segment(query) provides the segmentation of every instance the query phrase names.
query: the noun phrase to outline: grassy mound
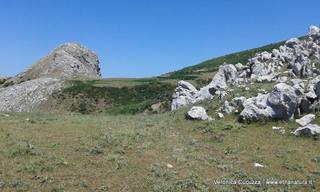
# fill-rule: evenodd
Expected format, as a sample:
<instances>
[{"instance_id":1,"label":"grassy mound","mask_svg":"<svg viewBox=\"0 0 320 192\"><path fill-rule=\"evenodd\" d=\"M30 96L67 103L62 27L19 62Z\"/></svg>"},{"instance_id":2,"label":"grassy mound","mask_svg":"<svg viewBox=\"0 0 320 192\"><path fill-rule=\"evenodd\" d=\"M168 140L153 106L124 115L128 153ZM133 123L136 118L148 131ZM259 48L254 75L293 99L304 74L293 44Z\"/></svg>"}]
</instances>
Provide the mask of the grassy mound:
<instances>
[{"instance_id":1,"label":"grassy mound","mask_svg":"<svg viewBox=\"0 0 320 192\"><path fill-rule=\"evenodd\" d=\"M113 80L95 81L73 81L61 92L57 93L53 97L57 102L60 107L66 107L68 112L69 111L84 113L99 112L105 112L111 114L133 114L143 112L149 108L154 104L161 103L163 110L169 110L171 97L176 84L160 81L154 78L155 79L124 79L117 83Z\"/></svg>"}]
</instances>

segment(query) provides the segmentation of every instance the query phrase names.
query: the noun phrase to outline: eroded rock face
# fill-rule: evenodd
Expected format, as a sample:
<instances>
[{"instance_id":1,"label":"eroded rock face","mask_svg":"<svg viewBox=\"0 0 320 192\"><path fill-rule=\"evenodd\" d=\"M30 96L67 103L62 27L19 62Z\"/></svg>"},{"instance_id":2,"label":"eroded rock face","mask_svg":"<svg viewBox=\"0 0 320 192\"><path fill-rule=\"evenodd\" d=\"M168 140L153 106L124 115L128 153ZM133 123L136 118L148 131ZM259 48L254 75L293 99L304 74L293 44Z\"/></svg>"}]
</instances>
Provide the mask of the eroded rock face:
<instances>
[{"instance_id":1,"label":"eroded rock face","mask_svg":"<svg viewBox=\"0 0 320 192\"><path fill-rule=\"evenodd\" d=\"M65 80L86 80L99 79L101 77L98 58L95 53L79 44L71 43L66 43L55 49L48 55L41 59L24 72L12 78L7 79L0 88L0 111L5 112L34 112L39 110L39 106L46 102L52 93L59 90L63 87Z\"/></svg>"},{"instance_id":2,"label":"eroded rock face","mask_svg":"<svg viewBox=\"0 0 320 192\"><path fill-rule=\"evenodd\" d=\"M292 118L297 108L298 104L298 97L300 97L296 94L296 90L292 87L284 83L280 83L275 85L271 93L265 94L261 94L256 97L251 98L246 100L244 104L244 110L240 114L240 120L248 122L253 121L257 121L271 119L269 118L276 119L282 119L286 120Z\"/></svg>"},{"instance_id":3,"label":"eroded rock face","mask_svg":"<svg viewBox=\"0 0 320 192\"><path fill-rule=\"evenodd\" d=\"M191 104L207 99L212 99L216 95L222 98L227 94L225 90L228 88L227 83L234 82L237 78L237 70L235 66L230 64L227 64L220 66L219 70L214 76L210 84L198 90L191 84L185 81L180 81L178 84L172 97L172 101L171 110L173 111L178 109L189 104Z\"/></svg>"},{"instance_id":4,"label":"eroded rock face","mask_svg":"<svg viewBox=\"0 0 320 192\"><path fill-rule=\"evenodd\" d=\"M275 85L272 92L268 95L267 104L267 105L271 107L274 113L273 114L272 118L277 119L288 119L293 118L293 116L297 107L298 103L298 97L296 93L294 88L284 83L280 83L276 85Z\"/></svg>"},{"instance_id":5,"label":"eroded rock face","mask_svg":"<svg viewBox=\"0 0 320 192\"><path fill-rule=\"evenodd\" d=\"M81 80L100 79L101 77L99 64L99 60L96 54L85 47L79 44L73 43L66 43L53 50L50 54L41 59L24 72L19 74L15 77L8 79L5 83L5 85L9 85L16 84L30 80L45 77L53 78L63 80Z\"/></svg>"},{"instance_id":6,"label":"eroded rock face","mask_svg":"<svg viewBox=\"0 0 320 192\"><path fill-rule=\"evenodd\" d=\"M186 116L188 119L195 120L210 120L211 118L207 115L206 111L203 107L199 106L195 106L193 107L187 112Z\"/></svg>"},{"instance_id":7,"label":"eroded rock face","mask_svg":"<svg viewBox=\"0 0 320 192\"><path fill-rule=\"evenodd\" d=\"M244 108L242 112L240 114L240 120L244 122L258 121L270 119L274 114L274 112L271 107L267 105L268 94L261 94L256 97L253 97L246 100L244 104Z\"/></svg>"},{"instance_id":8,"label":"eroded rock face","mask_svg":"<svg viewBox=\"0 0 320 192\"><path fill-rule=\"evenodd\" d=\"M209 92L213 93L218 90L224 90L228 88L227 83L233 82L236 80L237 76L237 70L235 66L231 64L225 64L219 67L219 71L215 74L212 80L208 86L211 91Z\"/></svg>"},{"instance_id":9,"label":"eroded rock face","mask_svg":"<svg viewBox=\"0 0 320 192\"><path fill-rule=\"evenodd\" d=\"M63 86L63 82L61 80L50 78L40 78L31 80L5 88L0 88L0 111L5 112L32 112L37 111L38 107L43 103L47 101L48 97L55 91L59 90Z\"/></svg>"},{"instance_id":10,"label":"eroded rock face","mask_svg":"<svg viewBox=\"0 0 320 192\"><path fill-rule=\"evenodd\" d=\"M171 106L171 111L176 110L182 107L196 102L196 95L198 91L191 83L184 81L180 81L177 86L172 97L173 98Z\"/></svg>"}]
</instances>

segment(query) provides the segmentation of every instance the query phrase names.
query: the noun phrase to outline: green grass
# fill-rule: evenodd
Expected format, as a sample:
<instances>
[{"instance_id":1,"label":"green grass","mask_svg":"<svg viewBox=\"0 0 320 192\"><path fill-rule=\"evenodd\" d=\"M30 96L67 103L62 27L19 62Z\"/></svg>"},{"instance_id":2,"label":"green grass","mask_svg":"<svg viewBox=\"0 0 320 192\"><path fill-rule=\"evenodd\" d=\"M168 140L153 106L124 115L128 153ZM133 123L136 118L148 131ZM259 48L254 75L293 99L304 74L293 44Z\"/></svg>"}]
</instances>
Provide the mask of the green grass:
<instances>
[{"instance_id":1,"label":"green grass","mask_svg":"<svg viewBox=\"0 0 320 192\"><path fill-rule=\"evenodd\" d=\"M58 106L66 107L68 108L63 110L83 113L100 112L105 112L111 114L133 114L143 112L149 108L153 104L161 102L164 106L163 107L168 110L170 106L171 97L175 86L175 84L154 79L132 79L130 80L121 80L121 86L117 86L115 81L112 87L109 83L105 83L109 81L72 81L63 91L58 93L52 97L58 101ZM123 83L127 85L123 87Z\"/></svg>"},{"instance_id":2,"label":"green grass","mask_svg":"<svg viewBox=\"0 0 320 192\"><path fill-rule=\"evenodd\" d=\"M274 49L278 48L286 42L284 41L280 41L282 42L274 43L257 48L247 50L238 52L215 58L205 61L199 64L184 68L180 70L172 72L162 76L161 77L165 79L171 79L190 80L194 80L202 76L207 73L211 73L217 70L219 66L223 64L223 63L234 64L240 63L245 64L248 62L248 59L252 58L255 54L261 52L265 51L270 52ZM303 39L308 38L305 36L303 36L298 39Z\"/></svg>"},{"instance_id":3,"label":"green grass","mask_svg":"<svg viewBox=\"0 0 320 192\"><path fill-rule=\"evenodd\" d=\"M180 70L171 73L167 76L163 77L165 78L176 79L182 79L186 80L190 79L194 79L198 77L203 73L212 72L216 71L220 65L224 63L233 64L240 63L245 64L247 63L249 58L251 58L257 53L265 51L271 52L274 49L279 47L279 46L284 44L284 40L283 42L276 43L267 45L259 48L256 48L239 52L223 56L208 60L196 65L184 68Z\"/></svg>"},{"instance_id":4,"label":"green grass","mask_svg":"<svg viewBox=\"0 0 320 192\"><path fill-rule=\"evenodd\" d=\"M230 116L210 122L198 121L189 121L184 118L185 108L178 112L149 115L144 114L130 115L116 115L44 114L12 114L8 117L0 116L0 191L142 191L247 191L319 191L320 187L319 140L294 136L289 133L299 125L292 122L285 122L279 121L263 123L245 124L237 123L237 116ZM216 181L222 179L250 179L263 180L270 179L313 180L313 185L216 185ZM283 126L286 130L286 135L280 135L272 131L271 126ZM256 162L263 164L268 167L259 169L252 166ZM174 168L168 168L166 164L171 164ZM210 109L209 114L213 115L214 111ZM314 123L320 123L319 117Z\"/></svg>"}]
</instances>

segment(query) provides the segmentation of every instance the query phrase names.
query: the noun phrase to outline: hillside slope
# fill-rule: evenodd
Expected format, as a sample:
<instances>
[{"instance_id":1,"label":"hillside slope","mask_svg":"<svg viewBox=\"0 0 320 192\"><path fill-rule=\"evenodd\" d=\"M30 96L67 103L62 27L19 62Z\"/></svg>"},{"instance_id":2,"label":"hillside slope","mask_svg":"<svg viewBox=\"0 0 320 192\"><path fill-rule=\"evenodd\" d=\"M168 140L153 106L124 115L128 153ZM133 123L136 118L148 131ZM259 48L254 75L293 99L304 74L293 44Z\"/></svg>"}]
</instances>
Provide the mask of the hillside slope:
<instances>
[{"instance_id":1,"label":"hillside slope","mask_svg":"<svg viewBox=\"0 0 320 192\"><path fill-rule=\"evenodd\" d=\"M52 109L52 106L56 106L56 110L63 111L69 111L85 113L100 112L105 112L113 114L131 114L143 112L153 112L166 111L170 110L171 96L178 81L181 80L187 80L198 87L208 84L211 80L218 67L224 63L229 63L234 64L239 63L245 63L258 52L270 51L284 44L286 42L284 41L256 48L234 53L209 60L196 65L185 68L177 71L151 78L142 78L134 79L130 78L114 79L106 79L94 81L71 81L65 89L52 96L50 101L51 107L47 105L43 108Z\"/></svg>"}]
</instances>

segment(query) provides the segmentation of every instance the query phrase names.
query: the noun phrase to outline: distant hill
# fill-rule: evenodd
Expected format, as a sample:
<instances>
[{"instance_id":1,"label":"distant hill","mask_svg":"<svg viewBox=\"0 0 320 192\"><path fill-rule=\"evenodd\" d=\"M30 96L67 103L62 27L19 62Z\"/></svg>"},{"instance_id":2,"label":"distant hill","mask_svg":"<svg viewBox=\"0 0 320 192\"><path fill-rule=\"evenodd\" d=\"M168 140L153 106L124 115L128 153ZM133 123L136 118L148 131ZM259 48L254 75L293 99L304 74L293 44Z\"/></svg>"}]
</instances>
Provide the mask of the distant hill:
<instances>
[{"instance_id":1,"label":"distant hill","mask_svg":"<svg viewBox=\"0 0 320 192\"><path fill-rule=\"evenodd\" d=\"M273 43L260 47L242 51L222 56L205 61L195 65L183 68L183 69L168 73L160 76L160 78L175 79L188 80L192 80L200 77L204 75L204 74L211 73L217 70L220 65L224 63L233 64L240 63L244 64L247 63L248 59L251 58L257 53L265 51L270 52L274 49L278 48L286 42L284 41L280 41L282 42ZM298 39L303 39L307 36L303 36Z\"/></svg>"}]
</instances>

